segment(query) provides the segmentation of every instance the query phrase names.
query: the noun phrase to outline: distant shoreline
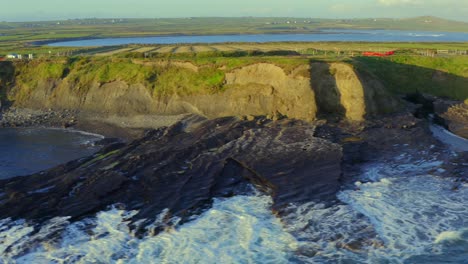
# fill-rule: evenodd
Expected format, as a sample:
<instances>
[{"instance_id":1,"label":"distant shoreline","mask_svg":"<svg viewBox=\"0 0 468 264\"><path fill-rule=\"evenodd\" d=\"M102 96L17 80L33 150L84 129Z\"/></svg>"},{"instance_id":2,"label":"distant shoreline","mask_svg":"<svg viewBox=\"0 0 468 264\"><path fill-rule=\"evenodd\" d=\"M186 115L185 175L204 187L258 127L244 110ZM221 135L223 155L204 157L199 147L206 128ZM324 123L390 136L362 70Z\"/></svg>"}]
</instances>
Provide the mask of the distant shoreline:
<instances>
[{"instance_id":1,"label":"distant shoreline","mask_svg":"<svg viewBox=\"0 0 468 264\"><path fill-rule=\"evenodd\" d=\"M164 37L193 37L216 36L229 36L252 35L270 35L293 34L299 35L308 34L330 34L329 32L319 31L311 31L297 32L285 31L283 32L259 33L241 33L233 34L235 33L227 34L175 34L167 34L145 35L121 36L105 36L99 37L91 36L87 37L65 38L61 38L44 40L34 41L28 43L33 45L38 46L46 45L54 43L63 42L77 41L86 40L113 39L134 38L141 38ZM382 29L374 29L377 30L384 30ZM138 42L134 44L139 44Z\"/></svg>"}]
</instances>

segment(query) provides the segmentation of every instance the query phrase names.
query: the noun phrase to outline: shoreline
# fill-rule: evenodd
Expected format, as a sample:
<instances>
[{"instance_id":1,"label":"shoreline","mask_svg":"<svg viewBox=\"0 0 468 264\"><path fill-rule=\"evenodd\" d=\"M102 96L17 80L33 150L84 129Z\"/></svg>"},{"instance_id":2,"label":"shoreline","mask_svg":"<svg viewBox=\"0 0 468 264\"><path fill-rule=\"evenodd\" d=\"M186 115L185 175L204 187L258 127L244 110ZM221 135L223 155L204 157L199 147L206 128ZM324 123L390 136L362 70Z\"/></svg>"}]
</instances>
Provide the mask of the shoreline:
<instances>
[{"instance_id":1,"label":"shoreline","mask_svg":"<svg viewBox=\"0 0 468 264\"><path fill-rule=\"evenodd\" d=\"M292 34L296 34L300 35L305 34L334 34L331 33L320 31L289 32L285 31L283 32L257 33L251 33L247 32L243 33L216 34L158 34L142 35L120 36L112 36L94 37L92 36L88 37L66 38L62 38L46 40L41 40L30 42L27 44L38 46L48 45L53 43L66 42L86 40L114 39L131 38L141 38L164 37L192 37L215 36L228 36L251 35L269 35ZM125 45L130 45L134 44L143 45L166 45L157 43L151 44L144 44L133 43L129 44L122 44ZM216 44L223 44L238 43L240 42L224 42ZM203 42L197 43L189 43L192 44L207 44ZM122 46L120 45L114 45L117 46ZM115 46L113 45L107 45L110 46ZM93 47L92 45L88 47Z\"/></svg>"},{"instance_id":2,"label":"shoreline","mask_svg":"<svg viewBox=\"0 0 468 264\"><path fill-rule=\"evenodd\" d=\"M155 114L149 115L122 116L99 113L81 112L77 110L45 110L11 107L0 111L0 128L38 128L61 129L76 132L93 134L102 137L100 144L105 148L115 143L131 144L135 141L139 141L152 131L161 130L170 130L174 128L180 132L185 131L190 131L203 123L232 118L240 120L262 120L256 123L277 121L266 116L235 116L210 119L195 114L165 115L159 115ZM363 153L362 145L365 145L365 152L376 151L387 158L395 154L395 150L387 153L396 143L403 145L413 144L415 136L408 132L415 130L420 134L419 141L436 142L439 149L452 149L450 142L446 142L433 133L432 126L437 126L443 133L452 134L460 140L468 140L437 124L425 118L414 117L411 107L397 113L382 116L360 122L318 119L307 124L316 128L314 136L342 146L344 154L343 163L353 159L366 160L368 155L360 157ZM457 149L461 157L468 156L468 152L462 149ZM283 117L279 119L286 120L304 122L299 120ZM427 143L425 147L435 145ZM446 176L451 176L447 173L442 173ZM388 141L393 144L384 143Z\"/></svg>"},{"instance_id":3,"label":"shoreline","mask_svg":"<svg viewBox=\"0 0 468 264\"><path fill-rule=\"evenodd\" d=\"M451 33L455 32L442 31L420 30L396 30L376 28L369 29L363 28L358 29L336 28L321 28L320 30L304 31L282 31L259 33L249 33L251 32L238 33L214 34L216 33L198 34L159 34L137 35L121 36L123 35L113 36L102 36L100 37L94 36L71 38L62 38L43 40L28 42L28 44L35 46L42 46L63 47L59 45L49 45L56 43L80 41L92 40L115 39L148 38L159 38L182 37L200 37L223 36L233 36L272 35L311 35L315 34L319 35L346 34L344 35L361 34L369 35L372 33L359 31L391 31L414 32ZM173 45L190 44L194 45L209 44L221 44L244 43L276 43L280 42L293 43L305 43L309 42L314 43L335 43L333 42L346 43L348 42L353 43L432 43L436 44L459 43L467 43L468 41L436 41L438 40L430 41L371 41L367 40L357 41L341 41L337 40L333 41L326 40L318 41L277 41L255 42L215 42L211 43L201 42L159 43L132 43L113 45L83 46L73 46L74 47L91 47L114 46L139 45ZM460 32L463 33L468 33L468 32ZM71 46L64 46L67 47L73 47Z\"/></svg>"},{"instance_id":4,"label":"shoreline","mask_svg":"<svg viewBox=\"0 0 468 264\"><path fill-rule=\"evenodd\" d=\"M130 142L140 138L144 135L146 131L171 126L191 115L177 115L173 116L155 115L141 115L128 117L91 113L86 113L74 110L51 110L53 109L43 110L11 107L0 111L0 127L11 128L48 128L73 130L100 135L107 139L118 139L124 142Z\"/></svg>"}]
</instances>

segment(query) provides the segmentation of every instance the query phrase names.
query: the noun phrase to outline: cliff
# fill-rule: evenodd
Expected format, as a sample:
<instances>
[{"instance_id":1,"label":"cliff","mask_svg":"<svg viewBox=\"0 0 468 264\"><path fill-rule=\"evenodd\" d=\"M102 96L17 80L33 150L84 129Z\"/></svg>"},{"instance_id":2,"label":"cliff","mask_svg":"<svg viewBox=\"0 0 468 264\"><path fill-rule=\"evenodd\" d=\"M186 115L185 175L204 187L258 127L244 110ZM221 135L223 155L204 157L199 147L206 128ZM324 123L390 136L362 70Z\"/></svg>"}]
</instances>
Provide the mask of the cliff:
<instances>
[{"instance_id":1,"label":"cliff","mask_svg":"<svg viewBox=\"0 0 468 264\"><path fill-rule=\"evenodd\" d=\"M358 71L350 64L342 62L333 63L319 62L285 66L269 62L251 62L231 67L219 67L207 64L199 65L188 62L174 61L138 61L129 59L107 58L77 58L66 60L20 62L10 65L14 74L14 79L10 84L6 92L7 97L15 106L42 109L67 109L104 114L123 115L148 114L171 114L194 113L210 118L249 115L286 116L307 121L315 120L318 115L336 114L343 118L359 121L371 116L394 111L398 108L398 101L386 91L383 84L375 77L362 71Z\"/></svg>"}]
</instances>

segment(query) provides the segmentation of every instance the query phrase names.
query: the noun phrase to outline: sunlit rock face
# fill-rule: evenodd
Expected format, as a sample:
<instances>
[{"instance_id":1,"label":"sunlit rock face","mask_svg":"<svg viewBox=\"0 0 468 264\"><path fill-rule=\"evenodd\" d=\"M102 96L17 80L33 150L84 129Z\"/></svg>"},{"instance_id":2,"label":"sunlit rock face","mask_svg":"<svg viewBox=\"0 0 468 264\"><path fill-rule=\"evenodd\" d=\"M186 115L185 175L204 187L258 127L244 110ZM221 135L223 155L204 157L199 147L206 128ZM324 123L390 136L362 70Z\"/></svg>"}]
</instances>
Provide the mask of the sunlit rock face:
<instances>
[{"instance_id":1,"label":"sunlit rock face","mask_svg":"<svg viewBox=\"0 0 468 264\"><path fill-rule=\"evenodd\" d=\"M360 72L354 69L352 65L344 63L330 63L316 62L311 64L310 71L311 88L315 91L319 117L335 117L355 121L362 121L370 117L391 112L398 108L399 102L392 96L391 96L380 81L364 72Z\"/></svg>"}]
</instances>

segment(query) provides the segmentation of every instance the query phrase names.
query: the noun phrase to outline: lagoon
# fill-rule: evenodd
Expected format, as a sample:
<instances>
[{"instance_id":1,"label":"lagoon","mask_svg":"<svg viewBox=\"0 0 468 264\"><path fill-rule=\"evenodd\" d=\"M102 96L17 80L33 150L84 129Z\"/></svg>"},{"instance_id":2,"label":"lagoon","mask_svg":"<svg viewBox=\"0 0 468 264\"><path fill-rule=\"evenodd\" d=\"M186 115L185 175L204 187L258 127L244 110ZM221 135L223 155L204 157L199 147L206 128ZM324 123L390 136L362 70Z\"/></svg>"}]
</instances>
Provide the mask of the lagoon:
<instances>
[{"instance_id":1,"label":"lagoon","mask_svg":"<svg viewBox=\"0 0 468 264\"><path fill-rule=\"evenodd\" d=\"M143 37L117 38L109 38L78 40L62 41L49 43L49 46L84 47L97 46L108 46L134 44L180 44L203 43L256 42L260 43L275 42L468 42L468 33L452 32L407 31L397 30L356 30L328 29L316 33L306 34L255 34L249 35L245 34L235 35L211 35L189 36L165 36Z\"/></svg>"}]
</instances>

